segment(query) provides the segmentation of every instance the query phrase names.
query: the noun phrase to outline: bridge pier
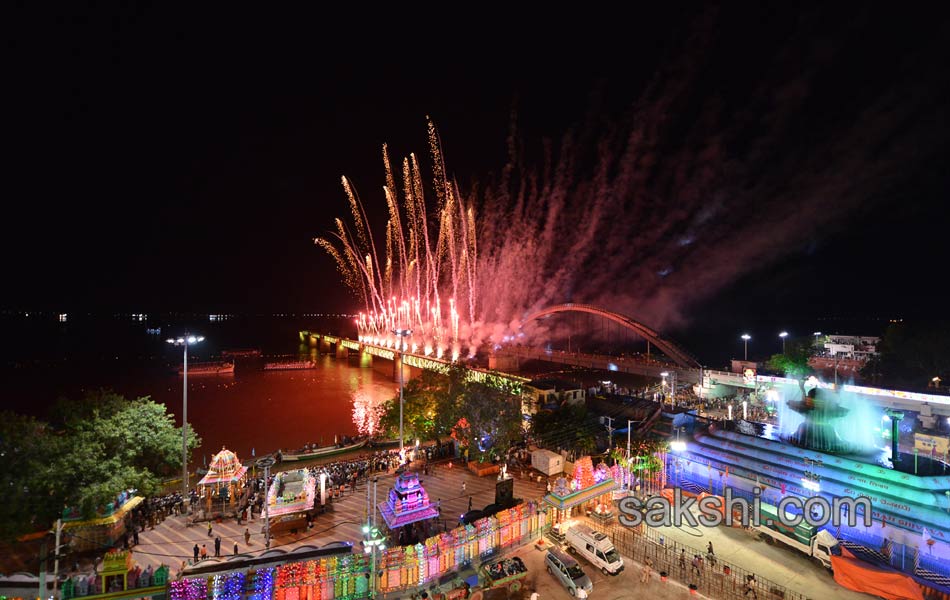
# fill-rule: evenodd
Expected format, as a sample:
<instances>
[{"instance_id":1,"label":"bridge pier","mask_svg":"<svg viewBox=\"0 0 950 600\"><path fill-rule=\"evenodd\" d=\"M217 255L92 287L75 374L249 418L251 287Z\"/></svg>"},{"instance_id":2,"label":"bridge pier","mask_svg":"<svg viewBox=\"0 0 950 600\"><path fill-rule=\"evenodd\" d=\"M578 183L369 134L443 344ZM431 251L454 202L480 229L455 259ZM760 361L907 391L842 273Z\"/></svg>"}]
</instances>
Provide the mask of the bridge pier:
<instances>
[{"instance_id":1,"label":"bridge pier","mask_svg":"<svg viewBox=\"0 0 950 600\"><path fill-rule=\"evenodd\" d=\"M319 337L319 353L325 354L329 354L331 352L330 343L329 341L322 337Z\"/></svg>"},{"instance_id":2,"label":"bridge pier","mask_svg":"<svg viewBox=\"0 0 950 600\"><path fill-rule=\"evenodd\" d=\"M347 359L349 356L349 351L346 347L345 348L339 340L335 346L335 357L338 359Z\"/></svg>"},{"instance_id":3,"label":"bridge pier","mask_svg":"<svg viewBox=\"0 0 950 600\"><path fill-rule=\"evenodd\" d=\"M375 357L364 350L361 350L359 355L360 361L360 367L371 368L375 365L373 359Z\"/></svg>"},{"instance_id":4,"label":"bridge pier","mask_svg":"<svg viewBox=\"0 0 950 600\"><path fill-rule=\"evenodd\" d=\"M312 334L312 332L308 337L307 341L308 345L312 348L317 346L319 338L320 337L316 334Z\"/></svg>"}]
</instances>

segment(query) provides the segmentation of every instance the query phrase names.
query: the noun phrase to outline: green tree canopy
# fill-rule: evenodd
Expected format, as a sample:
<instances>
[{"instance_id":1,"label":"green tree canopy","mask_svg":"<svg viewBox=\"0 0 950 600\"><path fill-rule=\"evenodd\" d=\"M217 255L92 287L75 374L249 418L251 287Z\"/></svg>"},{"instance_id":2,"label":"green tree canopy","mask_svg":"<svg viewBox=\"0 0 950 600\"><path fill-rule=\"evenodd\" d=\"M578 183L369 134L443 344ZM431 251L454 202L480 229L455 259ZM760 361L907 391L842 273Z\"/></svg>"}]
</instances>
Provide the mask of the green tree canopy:
<instances>
[{"instance_id":1,"label":"green tree canopy","mask_svg":"<svg viewBox=\"0 0 950 600\"><path fill-rule=\"evenodd\" d=\"M813 354L814 346L811 338L788 340L785 346L785 353L772 355L767 364L768 369L789 378L801 379L814 372L808 362Z\"/></svg>"},{"instance_id":2,"label":"green tree canopy","mask_svg":"<svg viewBox=\"0 0 950 600\"><path fill-rule=\"evenodd\" d=\"M456 404L452 413L457 416L464 417L468 425L467 438L471 440L470 455L483 460L492 456L504 456L513 445L523 439L521 401L520 397L486 384L475 382L465 382L462 392L456 399Z\"/></svg>"},{"instance_id":3,"label":"green tree canopy","mask_svg":"<svg viewBox=\"0 0 950 600\"><path fill-rule=\"evenodd\" d=\"M454 397L460 391L460 383L454 374L444 375L431 371L425 370L417 377L412 379L404 385L403 396L404 402L403 411L404 431L406 439L430 440L448 434L454 422L452 418L454 414ZM379 427L389 435L398 436L399 426L399 394L386 403Z\"/></svg>"},{"instance_id":4,"label":"green tree canopy","mask_svg":"<svg viewBox=\"0 0 950 600\"><path fill-rule=\"evenodd\" d=\"M146 397L130 400L109 391L97 391L77 402L59 401L53 411L52 425L30 418L6 413L0 425L0 481L10 493L8 501L0 504L0 534L9 539L23 533L47 527L68 507L78 508L85 517L92 517L98 508L110 503L121 491L133 488L146 495L160 491L161 478L181 470L181 432L163 406ZM198 447L201 441L189 427L189 450Z\"/></svg>"},{"instance_id":5,"label":"green tree canopy","mask_svg":"<svg viewBox=\"0 0 950 600\"><path fill-rule=\"evenodd\" d=\"M554 411L540 411L534 415L532 422L532 431L539 444L551 448L561 448L569 451L573 451L580 455L591 454L596 450L596 436L595 432L601 429L599 422L587 412L587 408L583 405L567 404Z\"/></svg>"},{"instance_id":6,"label":"green tree canopy","mask_svg":"<svg viewBox=\"0 0 950 600\"><path fill-rule=\"evenodd\" d=\"M479 440L484 436L491 447L482 451L473 443L469 453L474 459L477 454L482 458L492 453L503 454L522 436L521 400L519 396L490 385L466 380L466 370L454 366L445 374L424 371L404 386L403 422L405 439L432 439L454 433L458 439ZM380 426L392 435L398 435L399 413L399 399L397 395L393 400L387 402ZM460 431L458 422L465 418L465 431Z\"/></svg>"},{"instance_id":7,"label":"green tree canopy","mask_svg":"<svg viewBox=\"0 0 950 600\"><path fill-rule=\"evenodd\" d=\"M862 375L893 387L923 388L931 383L933 377L941 377L945 386L950 379L950 321L940 322L904 322L892 324L886 330L878 350L879 354L870 360L862 371Z\"/></svg>"}]
</instances>

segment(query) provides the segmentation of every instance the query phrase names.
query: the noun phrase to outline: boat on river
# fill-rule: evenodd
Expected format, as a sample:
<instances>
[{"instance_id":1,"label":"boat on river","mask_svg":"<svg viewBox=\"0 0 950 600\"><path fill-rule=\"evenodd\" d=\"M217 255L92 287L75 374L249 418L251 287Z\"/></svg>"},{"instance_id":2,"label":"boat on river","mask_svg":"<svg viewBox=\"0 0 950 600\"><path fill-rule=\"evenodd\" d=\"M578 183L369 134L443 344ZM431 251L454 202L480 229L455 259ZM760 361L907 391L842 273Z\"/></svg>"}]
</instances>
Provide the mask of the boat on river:
<instances>
[{"instance_id":1,"label":"boat on river","mask_svg":"<svg viewBox=\"0 0 950 600\"><path fill-rule=\"evenodd\" d=\"M189 364L187 370L189 376L194 375L205 375L210 374L214 375L221 374L234 374L234 362L212 361L210 362L199 362ZM184 375L184 366L178 368L178 375Z\"/></svg>"},{"instance_id":2,"label":"boat on river","mask_svg":"<svg viewBox=\"0 0 950 600\"><path fill-rule=\"evenodd\" d=\"M316 362L312 361L281 361L279 362L270 362L264 364L263 370L304 370L316 368Z\"/></svg>"},{"instance_id":3,"label":"boat on river","mask_svg":"<svg viewBox=\"0 0 950 600\"><path fill-rule=\"evenodd\" d=\"M282 462L295 461L310 460L343 453L359 449L366 445L368 441L367 437L342 446L341 444L314 448L310 450L304 449L298 450L294 452L282 453L280 455Z\"/></svg>"},{"instance_id":4,"label":"boat on river","mask_svg":"<svg viewBox=\"0 0 950 600\"><path fill-rule=\"evenodd\" d=\"M253 358L260 357L261 353L260 349L252 348L239 348L235 349L228 349L222 350L221 355L226 358Z\"/></svg>"}]
</instances>

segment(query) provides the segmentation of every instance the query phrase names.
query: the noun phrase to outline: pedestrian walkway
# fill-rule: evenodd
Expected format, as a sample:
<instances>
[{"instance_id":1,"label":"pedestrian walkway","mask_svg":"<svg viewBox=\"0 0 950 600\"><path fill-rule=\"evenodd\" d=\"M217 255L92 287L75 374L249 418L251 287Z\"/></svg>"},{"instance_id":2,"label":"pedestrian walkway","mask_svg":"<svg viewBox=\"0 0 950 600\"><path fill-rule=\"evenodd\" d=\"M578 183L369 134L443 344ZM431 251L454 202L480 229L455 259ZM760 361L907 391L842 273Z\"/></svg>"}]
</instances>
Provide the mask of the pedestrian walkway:
<instances>
[{"instance_id":1,"label":"pedestrian walkway","mask_svg":"<svg viewBox=\"0 0 950 600\"><path fill-rule=\"evenodd\" d=\"M867 600L868 595L852 591L838 585L826 569L816 566L805 556L791 549L765 544L739 528L674 527L652 528L643 525L637 530L624 527L616 523L606 527L591 522L592 526L608 532L620 552L641 560L645 557L653 558L658 568L666 569L671 576L687 583L695 583L702 592L714 598L734 599L745 595L745 577L752 573L757 581L756 590L760 598L779 596L789 599ZM715 549L715 565L706 559L706 547L711 540ZM693 558L696 554L702 558L698 570L693 567Z\"/></svg>"},{"instance_id":2,"label":"pedestrian walkway","mask_svg":"<svg viewBox=\"0 0 950 600\"><path fill-rule=\"evenodd\" d=\"M688 586L668 578L664 582L656 569L652 569L650 576L646 581L641 581L644 565L624 555L625 570L618 575L606 575L583 559L578 560L581 566L594 585L590 597L606 600L631 600L636 599L679 600L688 598L699 599L708 597L698 593L691 594ZM529 573L526 582L527 592L538 591L541 600L569 600L573 598L555 577L547 572L544 560L548 550L539 550L532 544L515 552L514 555L520 556L528 568Z\"/></svg>"},{"instance_id":3,"label":"pedestrian walkway","mask_svg":"<svg viewBox=\"0 0 950 600\"><path fill-rule=\"evenodd\" d=\"M220 536L222 561L233 555L235 542L240 554L256 554L265 551L264 520L259 517L240 525L233 519L212 523L212 534L208 536L207 523L192 524L183 517L169 517L163 522L140 533L140 544L134 548L134 560L144 568L150 565L155 568L163 564L170 565L173 577L182 561L192 561L194 545L206 545L210 556L214 555L214 538ZM437 526L450 530L457 526L460 516L467 511L470 497L474 508L481 508L494 502L496 477L477 477L462 466L461 461L436 465L428 476L419 476L433 503L441 500L442 512ZM319 546L336 541L347 541L356 544L362 539L362 527L366 520L367 500L366 485L363 481L354 492L348 489L343 498L328 500L330 510L314 519L313 528L296 534L286 533L271 538L271 547L289 551L306 544ZM546 489L535 481L515 477L515 498L535 499L543 495ZM377 502L383 502L395 481L395 474L380 474L378 478ZM245 544L244 533L246 528L251 533L251 544ZM460 492L463 480L466 484L465 494Z\"/></svg>"}]
</instances>

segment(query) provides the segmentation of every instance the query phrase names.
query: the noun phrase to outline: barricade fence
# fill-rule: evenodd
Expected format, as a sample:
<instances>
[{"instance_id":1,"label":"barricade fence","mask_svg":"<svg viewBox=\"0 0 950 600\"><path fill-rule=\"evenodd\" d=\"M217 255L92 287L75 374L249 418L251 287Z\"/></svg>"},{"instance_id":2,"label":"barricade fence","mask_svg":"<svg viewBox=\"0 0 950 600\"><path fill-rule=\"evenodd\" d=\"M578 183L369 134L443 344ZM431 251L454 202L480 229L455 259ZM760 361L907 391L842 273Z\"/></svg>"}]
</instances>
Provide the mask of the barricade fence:
<instances>
[{"instance_id":1,"label":"barricade fence","mask_svg":"<svg viewBox=\"0 0 950 600\"><path fill-rule=\"evenodd\" d=\"M618 524L604 524L589 520L592 527L609 535L620 553L640 563L651 561L654 570L688 586L695 585L698 592L712 598L727 600L752 597L747 594L747 578L752 572L717 558L713 561L707 560L706 552L664 537L657 529L644 525L634 528L625 527ZM809 600L806 596L764 578L755 575L754 588L759 599ZM693 559L697 556L702 558L698 567L693 567Z\"/></svg>"},{"instance_id":2,"label":"barricade fence","mask_svg":"<svg viewBox=\"0 0 950 600\"><path fill-rule=\"evenodd\" d=\"M441 577L491 560L497 553L535 540L550 524L554 514L541 510L538 502L530 502L500 512L495 515L432 537L419 544L393 548L377 553L375 559L376 591L378 595L409 590L435 584ZM182 579L169 583L169 600L354 600L370 596L373 556L361 550L357 552L311 560L291 562L275 567L259 568Z\"/></svg>"}]
</instances>

